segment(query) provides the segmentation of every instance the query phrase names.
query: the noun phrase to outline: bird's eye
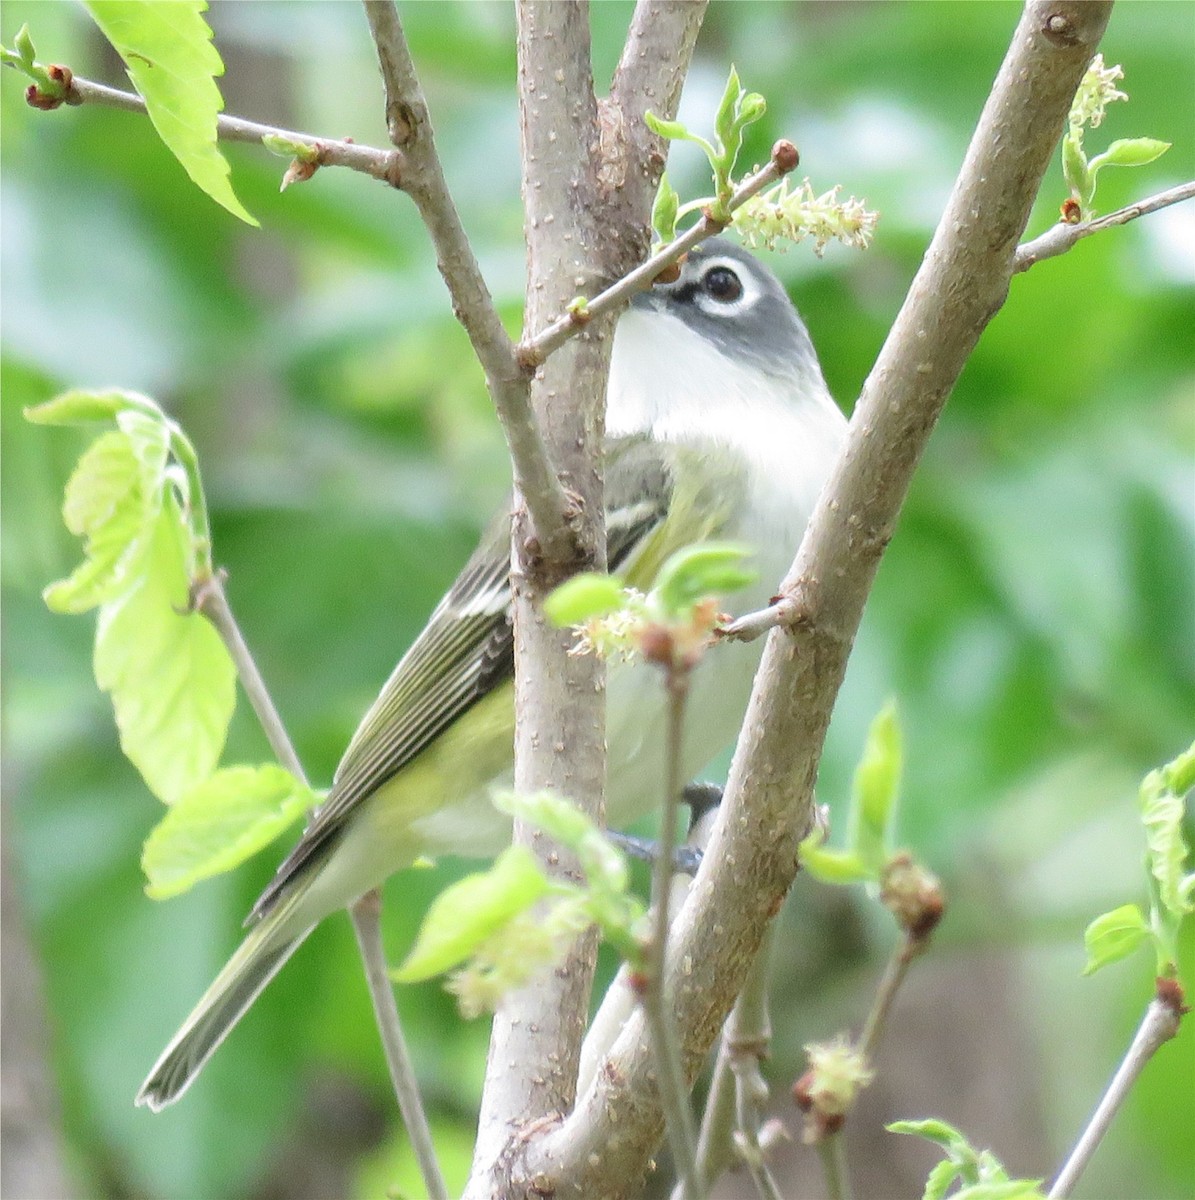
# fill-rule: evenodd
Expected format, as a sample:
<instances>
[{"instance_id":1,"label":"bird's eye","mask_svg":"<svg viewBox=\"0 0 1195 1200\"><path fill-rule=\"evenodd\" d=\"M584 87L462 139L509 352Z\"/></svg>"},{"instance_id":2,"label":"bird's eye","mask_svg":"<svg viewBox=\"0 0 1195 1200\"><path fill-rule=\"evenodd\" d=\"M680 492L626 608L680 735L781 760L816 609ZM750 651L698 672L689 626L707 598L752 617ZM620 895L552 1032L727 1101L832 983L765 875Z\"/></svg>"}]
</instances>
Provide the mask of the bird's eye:
<instances>
[{"instance_id":1,"label":"bird's eye","mask_svg":"<svg viewBox=\"0 0 1195 1200\"><path fill-rule=\"evenodd\" d=\"M705 275L702 281L704 289L711 297L721 302L730 303L739 299L743 294L743 286L737 274L727 266L717 266L710 269Z\"/></svg>"}]
</instances>

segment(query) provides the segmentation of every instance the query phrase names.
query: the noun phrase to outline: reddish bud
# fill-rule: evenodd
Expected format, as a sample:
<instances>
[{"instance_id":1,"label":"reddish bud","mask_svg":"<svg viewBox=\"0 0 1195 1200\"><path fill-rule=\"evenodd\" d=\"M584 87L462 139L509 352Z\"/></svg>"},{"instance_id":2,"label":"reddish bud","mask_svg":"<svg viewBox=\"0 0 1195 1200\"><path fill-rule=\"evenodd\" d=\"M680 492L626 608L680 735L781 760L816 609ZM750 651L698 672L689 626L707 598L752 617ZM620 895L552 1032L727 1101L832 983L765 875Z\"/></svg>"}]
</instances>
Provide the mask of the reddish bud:
<instances>
[{"instance_id":1,"label":"reddish bud","mask_svg":"<svg viewBox=\"0 0 1195 1200\"><path fill-rule=\"evenodd\" d=\"M809 1070L796 1080L791 1089L793 1101L802 1112L810 1112L813 1106L812 1088L814 1081L813 1071Z\"/></svg>"},{"instance_id":2,"label":"reddish bud","mask_svg":"<svg viewBox=\"0 0 1195 1200\"><path fill-rule=\"evenodd\" d=\"M1185 994L1182 986L1178 979L1170 977L1157 977L1156 982L1156 989L1155 994L1158 1001L1170 1008L1175 1015L1180 1018L1191 1010L1189 1006L1185 1004Z\"/></svg>"},{"instance_id":3,"label":"reddish bud","mask_svg":"<svg viewBox=\"0 0 1195 1200\"><path fill-rule=\"evenodd\" d=\"M1072 224L1077 224L1081 222L1082 218L1082 211L1079 202L1070 196L1060 207L1060 218L1063 223Z\"/></svg>"},{"instance_id":4,"label":"reddish bud","mask_svg":"<svg viewBox=\"0 0 1195 1200\"><path fill-rule=\"evenodd\" d=\"M63 98L51 95L40 90L39 86L35 83L28 86L25 93L26 100L29 105L43 111L48 111L58 108L63 102Z\"/></svg>"},{"instance_id":5,"label":"reddish bud","mask_svg":"<svg viewBox=\"0 0 1195 1200\"><path fill-rule=\"evenodd\" d=\"M791 172L799 165L800 157L797 147L790 141L786 139L780 139L774 144L771 154L771 160L778 170L785 173Z\"/></svg>"},{"instance_id":6,"label":"reddish bud","mask_svg":"<svg viewBox=\"0 0 1195 1200\"><path fill-rule=\"evenodd\" d=\"M73 80L73 73L68 66L52 64L47 67L47 73L49 78L62 85L64 89L68 89L72 86Z\"/></svg>"}]
</instances>

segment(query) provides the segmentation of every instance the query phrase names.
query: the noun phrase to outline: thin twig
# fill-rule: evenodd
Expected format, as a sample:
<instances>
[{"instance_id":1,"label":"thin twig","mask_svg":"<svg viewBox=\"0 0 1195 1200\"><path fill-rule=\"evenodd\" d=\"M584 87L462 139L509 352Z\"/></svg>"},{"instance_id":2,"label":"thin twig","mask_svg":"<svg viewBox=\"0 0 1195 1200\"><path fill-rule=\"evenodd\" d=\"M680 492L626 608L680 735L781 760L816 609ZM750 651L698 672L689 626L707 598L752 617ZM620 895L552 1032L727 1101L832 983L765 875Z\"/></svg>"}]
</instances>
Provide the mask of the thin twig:
<instances>
[{"instance_id":1,"label":"thin twig","mask_svg":"<svg viewBox=\"0 0 1195 1200\"><path fill-rule=\"evenodd\" d=\"M851 1200L851 1191L847 1169L844 1140L840 1132L818 1140L817 1147L826 1182L828 1200Z\"/></svg>"},{"instance_id":2,"label":"thin twig","mask_svg":"<svg viewBox=\"0 0 1195 1200\"><path fill-rule=\"evenodd\" d=\"M718 631L718 636L725 640L749 642L754 640L778 626L790 625L798 618L800 611L797 601L789 596L781 596L764 609L741 616Z\"/></svg>"},{"instance_id":3,"label":"thin twig","mask_svg":"<svg viewBox=\"0 0 1195 1200\"><path fill-rule=\"evenodd\" d=\"M431 1200L449 1200L430 1134L430 1128L422 1105L417 1082L403 1036L392 985L387 975L380 931L380 891L375 889L358 900L349 910L362 957L363 965L384 1051L402 1117ZM193 606L213 624L232 657L242 684L275 755L296 778L307 783L305 772L265 683L229 605L224 585L226 574L221 570L195 584L193 594Z\"/></svg>"},{"instance_id":4,"label":"thin twig","mask_svg":"<svg viewBox=\"0 0 1195 1200\"><path fill-rule=\"evenodd\" d=\"M697 1165L697 1140L674 1021L667 1007L664 985L667 943L670 921L670 903L679 806L683 784L682 753L685 708L690 674L688 667L672 663L667 671L668 717L665 793L657 853L652 876L653 919L642 1000L651 1038L667 1132L675 1167L682 1183L681 1200L700 1200L707 1193Z\"/></svg>"},{"instance_id":5,"label":"thin twig","mask_svg":"<svg viewBox=\"0 0 1195 1200\"><path fill-rule=\"evenodd\" d=\"M1039 261L1060 255L1071 249L1078 241L1104 230L1119 226L1169 206L1195 197L1195 180L1172 188L1141 201L1136 202L1098 219L1077 224L1059 223L1036 238L1018 247L1013 261L1013 274L1027 270Z\"/></svg>"},{"instance_id":6,"label":"thin twig","mask_svg":"<svg viewBox=\"0 0 1195 1200\"><path fill-rule=\"evenodd\" d=\"M519 362L512 339L506 333L468 241L441 169L428 109L393 0L363 0L383 79L388 127L391 138L404 157L400 184L416 205L432 239L440 271L452 298L454 311L467 333L481 365L508 443L517 486L529 509L542 553L550 560L568 561L572 557L573 539L567 520L570 504L550 459L530 400L527 369Z\"/></svg>"},{"instance_id":7,"label":"thin twig","mask_svg":"<svg viewBox=\"0 0 1195 1200\"><path fill-rule=\"evenodd\" d=\"M646 289L664 271L697 245L724 230L727 225L704 214L697 223L586 304L578 313L567 313L532 337L523 339L518 348L519 359L526 364L538 364L587 324L624 304L635 294ZM732 212L795 168L799 159L791 142L781 140L775 144L768 164L743 180L727 203L727 211Z\"/></svg>"},{"instance_id":8,"label":"thin twig","mask_svg":"<svg viewBox=\"0 0 1195 1200\"><path fill-rule=\"evenodd\" d=\"M868 1062L872 1061L885 1025L891 1006L912 962L925 948L926 940L905 932L888 961L871 1009L858 1042L858 1048Z\"/></svg>"},{"instance_id":9,"label":"thin twig","mask_svg":"<svg viewBox=\"0 0 1195 1200\"><path fill-rule=\"evenodd\" d=\"M398 177L396 169L399 157L394 150L384 150L346 140L325 138L267 125L234 116L221 114L217 118L217 134L219 138L230 141L261 144L264 137L278 137L312 147L318 152L320 166L340 166L360 172L396 186ZM75 76L68 92L67 104L96 104L142 114L147 112L145 100L139 95Z\"/></svg>"},{"instance_id":10,"label":"thin twig","mask_svg":"<svg viewBox=\"0 0 1195 1200\"><path fill-rule=\"evenodd\" d=\"M402 1118L430 1200L449 1200L449 1194L440 1169L426 1115L394 1001L393 990L387 974L380 924L381 902L380 891L375 889L358 900L350 910L361 955L365 968L391 1079L397 1098Z\"/></svg>"},{"instance_id":11,"label":"thin twig","mask_svg":"<svg viewBox=\"0 0 1195 1200\"><path fill-rule=\"evenodd\" d=\"M1048 1193L1049 1200L1062 1200L1069 1195L1099 1146L1117 1112L1146 1064L1163 1043L1177 1035L1184 1009L1180 994L1176 997L1159 995L1150 1004L1130 1047L1091 1119ZM1169 981L1159 980L1159 994L1163 985Z\"/></svg>"}]
</instances>

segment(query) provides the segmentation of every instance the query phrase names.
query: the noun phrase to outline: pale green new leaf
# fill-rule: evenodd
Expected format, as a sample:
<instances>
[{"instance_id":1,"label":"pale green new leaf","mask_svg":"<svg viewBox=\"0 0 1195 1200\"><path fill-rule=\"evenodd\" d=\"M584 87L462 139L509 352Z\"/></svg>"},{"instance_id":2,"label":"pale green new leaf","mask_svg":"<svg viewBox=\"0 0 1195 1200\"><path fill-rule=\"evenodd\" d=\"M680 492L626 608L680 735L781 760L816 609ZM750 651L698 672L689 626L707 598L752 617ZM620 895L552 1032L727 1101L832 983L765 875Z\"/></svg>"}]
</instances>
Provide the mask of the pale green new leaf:
<instances>
[{"instance_id":1,"label":"pale green new leaf","mask_svg":"<svg viewBox=\"0 0 1195 1200\"><path fill-rule=\"evenodd\" d=\"M758 578L757 573L741 565L743 560L753 554L749 547L732 543L704 542L685 547L671 554L661 567L651 594L665 615L670 618L685 616L697 602L708 597L721 596L748 586Z\"/></svg>"},{"instance_id":2,"label":"pale green new leaf","mask_svg":"<svg viewBox=\"0 0 1195 1200\"><path fill-rule=\"evenodd\" d=\"M917 1120L899 1120L885 1125L888 1132L925 1138L936 1143L954 1157L964 1154L974 1158L974 1153L964 1135L956 1128L943 1120L935 1118Z\"/></svg>"},{"instance_id":3,"label":"pale green new leaf","mask_svg":"<svg viewBox=\"0 0 1195 1200\"><path fill-rule=\"evenodd\" d=\"M1045 1200L1045 1194L1041 1189L1042 1180L1006 1180L981 1182L963 1188L953 1194L951 1200Z\"/></svg>"},{"instance_id":4,"label":"pale green new leaf","mask_svg":"<svg viewBox=\"0 0 1195 1200\"><path fill-rule=\"evenodd\" d=\"M1082 974L1089 975L1104 966L1127 957L1150 935L1150 928L1140 908L1134 904L1127 904L1093 919L1083 935L1088 958Z\"/></svg>"},{"instance_id":5,"label":"pale green new leaf","mask_svg":"<svg viewBox=\"0 0 1195 1200\"><path fill-rule=\"evenodd\" d=\"M441 893L428 910L414 946L402 966L390 974L398 982L418 982L450 970L469 959L483 944L514 918L528 909L547 893L549 884L529 850L522 846L512 846L503 852L488 871L467 876Z\"/></svg>"},{"instance_id":6,"label":"pale green new leaf","mask_svg":"<svg viewBox=\"0 0 1195 1200\"><path fill-rule=\"evenodd\" d=\"M1106 151L1092 158L1088 166L1093 176L1105 165L1132 166L1140 166L1155 161L1171 147L1171 143L1148 137L1129 139L1119 139L1112 142Z\"/></svg>"},{"instance_id":7,"label":"pale green new leaf","mask_svg":"<svg viewBox=\"0 0 1195 1200\"><path fill-rule=\"evenodd\" d=\"M240 766L220 770L182 796L168 811L149 836L143 849L142 866L148 881L147 894L157 900L183 893L201 880L233 869L273 840L318 800L308 787L280 766L268 764L256 767Z\"/></svg>"},{"instance_id":8,"label":"pale green new leaf","mask_svg":"<svg viewBox=\"0 0 1195 1200\"><path fill-rule=\"evenodd\" d=\"M574 576L556 588L544 599L543 610L549 620L559 627L568 627L582 624L592 619L606 616L622 607L625 599L623 583L617 577L597 572L585 572Z\"/></svg>"},{"instance_id":9,"label":"pale green new leaf","mask_svg":"<svg viewBox=\"0 0 1195 1200\"><path fill-rule=\"evenodd\" d=\"M202 615L186 612L189 582L185 566L189 536L172 496L168 495L154 522L137 584L119 599L104 605L99 614L93 666L99 688L111 694L123 751L141 772L152 792L169 805L211 775L217 765L235 703L236 669L217 632Z\"/></svg>"},{"instance_id":10,"label":"pale green new leaf","mask_svg":"<svg viewBox=\"0 0 1195 1200\"><path fill-rule=\"evenodd\" d=\"M868 869L853 851L842 851L824 848L820 843L820 834L815 834L804 840L799 849L799 861L802 868L819 881L831 884L850 884L876 880L876 873Z\"/></svg>"},{"instance_id":11,"label":"pale green new leaf","mask_svg":"<svg viewBox=\"0 0 1195 1200\"><path fill-rule=\"evenodd\" d=\"M223 100L215 80L225 68L212 42L212 32L201 14L207 9L206 0L174 0L170 4L154 0L83 0L86 8L123 60L133 84L145 100L149 117L157 132L197 186L234 215L252 225L259 224L241 205L231 187L229 165L217 145L216 127Z\"/></svg>"},{"instance_id":12,"label":"pale green new leaf","mask_svg":"<svg viewBox=\"0 0 1195 1200\"><path fill-rule=\"evenodd\" d=\"M56 426L87 424L114 419L123 411L136 411L148 416L157 415L163 419L164 415L154 401L138 393L121 389L109 389L101 391L75 389L61 393L45 403L24 409L24 417L32 423Z\"/></svg>"},{"instance_id":13,"label":"pale green new leaf","mask_svg":"<svg viewBox=\"0 0 1195 1200\"><path fill-rule=\"evenodd\" d=\"M1166 767L1149 773L1141 785L1140 802L1147 843L1147 861L1149 870L1156 882L1158 898L1166 912L1176 920L1192 911L1192 904L1185 878L1184 867L1187 851L1182 828L1185 794L1174 790L1171 780L1182 784L1191 777L1186 762L1195 752L1195 746Z\"/></svg>"},{"instance_id":14,"label":"pale green new leaf","mask_svg":"<svg viewBox=\"0 0 1195 1200\"><path fill-rule=\"evenodd\" d=\"M961 1171L960 1165L950 1159L945 1159L940 1162L930 1171L923 1194L922 1200L943 1200L951 1186L958 1177Z\"/></svg>"},{"instance_id":15,"label":"pale green new leaf","mask_svg":"<svg viewBox=\"0 0 1195 1200\"><path fill-rule=\"evenodd\" d=\"M69 578L50 585L43 593L46 604L55 612L79 613L117 598L133 586L160 506L168 448L166 432L159 423L146 422L131 434L122 430L103 433L83 454L66 485L62 518L71 532L85 539L85 559Z\"/></svg>"},{"instance_id":16,"label":"pale green new leaf","mask_svg":"<svg viewBox=\"0 0 1195 1200\"><path fill-rule=\"evenodd\" d=\"M847 844L869 871L878 873L891 855L890 839L902 767L902 744L895 703L890 700L874 719L869 729L862 756L854 774Z\"/></svg>"}]
</instances>

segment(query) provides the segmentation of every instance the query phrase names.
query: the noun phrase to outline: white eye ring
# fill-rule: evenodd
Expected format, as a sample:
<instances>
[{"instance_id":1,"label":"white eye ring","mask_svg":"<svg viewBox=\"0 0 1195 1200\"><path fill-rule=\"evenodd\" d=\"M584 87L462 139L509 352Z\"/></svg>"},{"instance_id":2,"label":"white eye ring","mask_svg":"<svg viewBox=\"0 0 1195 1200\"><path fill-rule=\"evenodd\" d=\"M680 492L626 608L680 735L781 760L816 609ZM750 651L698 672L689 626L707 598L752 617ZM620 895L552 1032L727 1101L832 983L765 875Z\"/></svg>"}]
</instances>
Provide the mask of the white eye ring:
<instances>
[{"instance_id":1,"label":"white eye ring","mask_svg":"<svg viewBox=\"0 0 1195 1200\"><path fill-rule=\"evenodd\" d=\"M741 262L727 256L718 256L704 261L694 297L695 302L705 313L721 317L734 316L753 307L762 296L763 292L757 280L746 270ZM721 298L706 290L706 281L716 272L728 272L739 285L738 295L732 298Z\"/></svg>"}]
</instances>

